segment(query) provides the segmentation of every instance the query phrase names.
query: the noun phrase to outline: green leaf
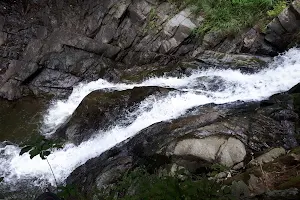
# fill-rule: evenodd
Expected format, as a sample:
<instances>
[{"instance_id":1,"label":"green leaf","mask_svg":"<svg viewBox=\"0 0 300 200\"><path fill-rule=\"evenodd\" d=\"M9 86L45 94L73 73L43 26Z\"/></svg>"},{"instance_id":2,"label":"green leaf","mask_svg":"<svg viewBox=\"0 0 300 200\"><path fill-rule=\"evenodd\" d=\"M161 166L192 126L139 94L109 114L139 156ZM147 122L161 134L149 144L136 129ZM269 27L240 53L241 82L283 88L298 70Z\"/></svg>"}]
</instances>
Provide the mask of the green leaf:
<instances>
[{"instance_id":1,"label":"green leaf","mask_svg":"<svg viewBox=\"0 0 300 200\"><path fill-rule=\"evenodd\" d=\"M52 148L53 146L53 148L62 149L63 147L63 145L59 144L53 144Z\"/></svg>"},{"instance_id":2,"label":"green leaf","mask_svg":"<svg viewBox=\"0 0 300 200\"><path fill-rule=\"evenodd\" d=\"M47 158L47 156L49 156L51 152L49 151L44 151L40 152L40 154L41 159L43 159L43 160Z\"/></svg>"},{"instance_id":3,"label":"green leaf","mask_svg":"<svg viewBox=\"0 0 300 200\"><path fill-rule=\"evenodd\" d=\"M71 196L75 196L76 195L76 191L75 188L71 188L73 189L70 189L70 194Z\"/></svg>"},{"instance_id":4,"label":"green leaf","mask_svg":"<svg viewBox=\"0 0 300 200\"><path fill-rule=\"evenodd\" d=\"M44 150L43 155L47 157L48 156L52 153L49 151L45 151Z\"/></svg>"},{"instance_id":5,"label":"green leaf","mask_svg":"<svg viewBox=\"0 0 300 200\"><path fill-rule=\"evenodd\" d=\"M223 190L224 193L226 194L230 194L231 192L231 188L229 187L225 187Z\"/></svg>"},{"instance_id":6,"label":"green leaf","mask_svg":"<svg viewBox=\"0 0 300 200\"><path fill-rule=\"evenodd\" d=\"M19 154L20 156L27 152L30 152L28 151L32 150L33 147L30 145L26 145L28 146L23 147L20 152Z\"/></svg>"},{"instance_id":7,"label":"green leaf","mask_svg":"<svg viewBox=\"0 0 300 200\"><path fill-rule=\"evenodd\" d=\"M48 143L45 143L41 145L41 149L43 150L47 150L51 149L51 146L53 146Z\"/></svg>"},{"instance_id":8,"label":"green leaf","mask_svg":"<svg viewBox=\"0 0 300 200\"><path fill-rule=\"evenodd\" d=\"M29 153L30 155L30 159L31 159L40 154L40 151L37 149L36 148L32 149Z\"/></svg>"},{"instance_id":9,"label":"green leaf","mask_svg":"<svg viewBox=\"0 0 300 200\"><path fill-rule=\"evenodd\" d=\"M0 181L1 183L4 179L4 177L0 177Z\"/></svg>"}]
</instances>

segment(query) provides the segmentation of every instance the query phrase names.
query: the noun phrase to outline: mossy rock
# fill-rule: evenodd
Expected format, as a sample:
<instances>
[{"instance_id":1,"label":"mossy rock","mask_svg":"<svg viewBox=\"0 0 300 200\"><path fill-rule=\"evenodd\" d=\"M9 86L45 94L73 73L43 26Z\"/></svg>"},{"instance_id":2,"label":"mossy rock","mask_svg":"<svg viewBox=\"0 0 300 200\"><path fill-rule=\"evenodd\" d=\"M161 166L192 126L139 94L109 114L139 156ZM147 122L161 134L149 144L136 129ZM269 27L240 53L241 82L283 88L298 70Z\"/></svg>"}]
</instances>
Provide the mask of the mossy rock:
<instances>
[{"instance_id":1,"label":"mossy rock","mask_svg":"<svg viewBox=\"0 0 300 200\"><path fill-rule=\"evenodd\" d=\"M179 77L183 75L188 75L186 70L189 69L195 69L200 68L199 63L187 62L182 62L176 65L158 66L145 66L137 67L133 69L125 70L123 74L120 79L125 82L141 82L152 77L160 77L166 75L168 76Z\"/></svg>"},{"instance_id":2,"label":"mossy rock","mask_svg":"<svg viewBox=\"0 0 300 200\"><path fill-rule=\"evenodd\" d=\"M292 149L290 153L294 153L295 154L300 155L300 146L298 147L297 147L293 149Z\"/></svg>"},{"instance_id":3,"label":"mossy rock","mask_svg":"<svg viewBox=\"0 0 300 200\"><path fill-rule=\"evenodd\" d=\"M283 189L296 188L300 189L300 176L295 176L297 177L292 177L287 181L283 183L278 186L278 189Z\"/></svg>"}]
</instances>

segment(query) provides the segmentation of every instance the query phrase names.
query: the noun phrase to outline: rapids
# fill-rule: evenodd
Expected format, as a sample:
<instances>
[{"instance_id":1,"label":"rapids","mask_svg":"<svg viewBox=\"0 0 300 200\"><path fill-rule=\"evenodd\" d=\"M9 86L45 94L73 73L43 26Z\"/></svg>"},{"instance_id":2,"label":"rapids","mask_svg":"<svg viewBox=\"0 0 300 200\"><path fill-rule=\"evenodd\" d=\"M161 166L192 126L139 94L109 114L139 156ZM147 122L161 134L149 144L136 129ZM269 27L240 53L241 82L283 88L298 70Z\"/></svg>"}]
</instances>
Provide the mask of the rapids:
<instances>
[{"instance_id":1,"label":"rapids","mask_svg":"<svg viewBox=\"0 0 300 200\"><path fill-rule=\"evenodd\" d=\"M174 119L185 113L189 109L193 107L210 103L222 104L239 100L244 101L257 101L265 99L276 93L286 91L296 84L300 82L300 49L294 48L275 58L273 62L269 64L268 68L254 74L245 74L238 70L222 70L218 69L200 70L195 70L192 75L178 78L176 77L153 77L148 79L141 83L135 83L131 84L119 83L115 84L102 79L87 83L82 83L76 86L68 99L55 101L48 109L47 113L44 117L43 124L41 128L41 134L51 136L55 131L75 110L85 96L95 90L123 90L130 89L141 86L158 86L178 89L179 91L171 92L165 97L150 96L139 105L136 110L128 114L128 120L131 120L130 125L124 126L121 121L114 123L117 125L106 131L99 130L97 135L82 143L78 147L70 143L65 145L64 149L53 152L48 158L58 182L63 182L74 169L84 163L89 159L97 156L108 149L132 136L136 134L141 130L157 122ZM16 185L21 180L35 180L32 184L50 183L54 184L54 180L46 161L41 160L38 156L31 160L27 153L19 157L20 147L12 145L0 146L0 176L6 177L4 184ZM133 120L129 117L135 114L139 116ZM217 89L213 88L218 83Z\"/></svg>"}]
</instances>

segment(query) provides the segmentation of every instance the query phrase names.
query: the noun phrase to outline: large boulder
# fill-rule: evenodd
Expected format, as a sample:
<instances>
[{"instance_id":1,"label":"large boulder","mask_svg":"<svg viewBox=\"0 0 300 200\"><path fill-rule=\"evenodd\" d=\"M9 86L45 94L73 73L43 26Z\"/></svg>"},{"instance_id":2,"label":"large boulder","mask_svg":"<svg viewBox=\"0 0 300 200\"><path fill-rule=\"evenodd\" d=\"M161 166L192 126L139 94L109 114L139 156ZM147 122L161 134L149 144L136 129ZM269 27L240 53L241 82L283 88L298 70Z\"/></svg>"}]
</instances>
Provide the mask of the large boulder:
<instances>
[{"instance_id":1,"label":"large boulder","mask_svg":"<svg viewBox=\"0 0 300 200\"><path fill-rule=\"evenodd\" d=\"M197 57L197 60L208 64L217 66L223 68L242 69L248 72L252 72L261 69L266 66L267 66L268 62L272 61L271 57L242 54L231 54L212 51L207 50Z\"/></svg>"},{"instance_id":2,"label":"large boulder","mask_svg":"<svg viewBox=\"0 0 300 200\"><path fill-rule=\"evenodd\" d=\"M102 130L106 130L112 126L113 126L116 121L123 120L125 125L130 122L126 118L126 112L132 111L137 108L139 104L149 96L154 95L162 96L167 94L171 89L167 89L158 87L139 87L135 88L122 91L104 91L102 90L94 91L85 97L73 114L69 118L56 132L55 135L77 144L89 138L98 131ZM138 116L131 116L131 120L135 119Z\"/></svg>"},{"instance_id":3,"label":"large boulder","mask_svg":"<svg viewBox=\"0 0 300 200\"><path fill-rule=\"evenodd\" d=\"M213 137L208 137L200 139L190 138L192 139L185 139L178 142L175 147L174 151L174 155L181 156L192 156L197 157L210 162L216 162L216 161L225 166L230 167L234 165L243 161L246 155L246 150L244 145L241 141L237 139L232 137L226 138L222 137L212 136Z\"/></svg>"},{"instance_id":4,"label":"large boulder","mask_svg":"<svg viewBox=\"0 0 300 200\"><path fill-rule=\"evenodd\" d=\"M266 33L264 39L270 44L277 48L281 51L284 51L288 46L295 45L299 40L298 36L300 29L300 1L298 0L294 0L291 5L285 9L275 18L267 25Z\"/></svg>"}]
</instances>

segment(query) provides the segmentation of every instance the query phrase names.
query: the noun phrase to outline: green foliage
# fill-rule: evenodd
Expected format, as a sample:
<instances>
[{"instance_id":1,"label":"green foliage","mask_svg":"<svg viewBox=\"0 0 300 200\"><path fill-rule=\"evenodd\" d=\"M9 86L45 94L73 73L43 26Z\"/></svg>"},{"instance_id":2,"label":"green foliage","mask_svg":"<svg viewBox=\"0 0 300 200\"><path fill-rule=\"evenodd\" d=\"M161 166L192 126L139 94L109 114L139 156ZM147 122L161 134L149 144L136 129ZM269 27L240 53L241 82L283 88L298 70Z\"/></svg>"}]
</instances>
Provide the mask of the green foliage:
<instances>
[{"instance_id":1,"label":"green foliage","mask_svg":"<svg viewBox=\"0 0 300 200\"><path fill-rule=\"evenodd\" d=\"M157 26L157 23L156 22L158 18L157 13L155 8L151 8L150 12L149 13L146 26L144 30L144 32L147 32L151 30L155 30Z\"/></svg>"},{"instance_id":2,"label":"green foliage","mask_svg":"<svg viewBox=\"0 0 300 200\"><path fill-rule=\"evenodd\" d=\"M297 185L299 188L300 182L300 176L296 176L294 177L290 177L289 180L286 181L279 185L278 188L281 189L297 188Z\"/></svg>"},{"instance_id":3,"label":"green foliage","mask_svg":"<svg viewBox=\"0 0 300 200\"><path fill-rule=\"evenodd\" d=\"M150 174L142 169L137 169L132 172L125 174L121 181L118 182L108 193L103 191L97 195L99 199L111 200L115 199L130 200L197 200L231 200L235 198L231 194L231 188L227 186L223 186L220 184L202 177L192 178L194 177L188 177L183 180L176 176L159 176L155 174Z\"/></svg>"},{"instance_id":4,"label":"green foliage","mask_svg":"<svg viewBox=\"0 0 300 200\"><path fill-rule=\"evenodd\" d=\"M31 159L38 155L40 155L41 159L46 159L50 154L53 149L58 149L62 148L62 145L57 141L55 141L47 139L46 138L41 136L35 141L29 145L24 146L21 150L20 153L20 155L24 155L23 154L28 152L30 155L30 157Z\"/></svg>"},{"instance_id":5,"label":"green foliage","mask_svg":"<svg viewBox=\"0 0 300 200\"><path fill-rule=\"evenodd\" d=\"M227 171L229 168L223 165L217 163L215 164L214 164L210 167L211 171L209 174L209 176L213 177L214 176L220 173L221 172Z\"/></svg>"},{"instance_id":6,"label":"green foliage","mask_svg":"<svg viewBox=\"0 0 300 200\"><path fill-rule=\"evenodd\" d=\"M285 0L184 0L189 5L194 5L194 13L203 15L205 19L204 23L194 31L194 34L199 36L211 31L220 31L227 35L231 34L235 34L247 27L250 27L262 20L268 17L267 12L270 12L269 16L276 14L282 10L283 5L287 5Z\"/></svg>"},{"instance_id":7,"label":"green foliage","mask_svg":"<svg viewBox=\"0 0 300 200\"><path fill-rule=\"evenodd\" d=\"M61 144L57 141L51 140L46 138L42 136L40 136L33 142L29 145L24 146L21 150L19 154L19 155L23 155L23 154L28 152L30 156L31 159L38 155L39 155L42 160L46 160L48 164L54 178L57 187L58 185L58 184L56 180L55 175L49 162L47 158L51 153L52 150L55 149L59 149L63 148L62 144Z\"/></svg>"},{"instance_id":8,"label":"green foliage","mask_svg":"<svg viewBox=\"0 0 300 200\"><path fill-rule=\"evenodd\" d=\"M275 4L271 10L267 11L268 16L273 17L275 17L279 15L287 6L287 2L285 0L281 0L275 3Z\"/></svg>"},{"instance_id":9,"label":"green foliage","mask_svg":"<svg viewBox=\"0 0 300 200\"><path fill-rule=\"evenodd\" d=\"M64 186L60 186L56 189L58 189L58 193L57 194L60 198L65 199L69 199L73 198L80 199L78 198L79 194L78 191L76 187L72 185L68 185Z\"/></svg>"}]
</instances>

